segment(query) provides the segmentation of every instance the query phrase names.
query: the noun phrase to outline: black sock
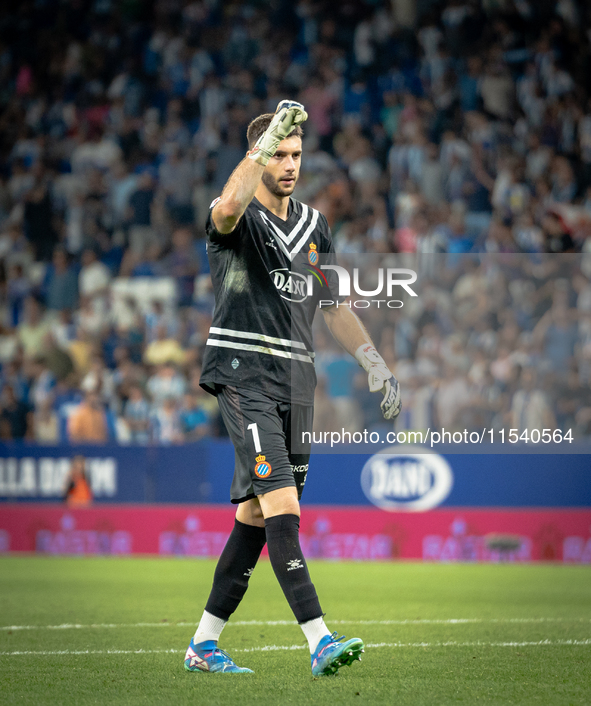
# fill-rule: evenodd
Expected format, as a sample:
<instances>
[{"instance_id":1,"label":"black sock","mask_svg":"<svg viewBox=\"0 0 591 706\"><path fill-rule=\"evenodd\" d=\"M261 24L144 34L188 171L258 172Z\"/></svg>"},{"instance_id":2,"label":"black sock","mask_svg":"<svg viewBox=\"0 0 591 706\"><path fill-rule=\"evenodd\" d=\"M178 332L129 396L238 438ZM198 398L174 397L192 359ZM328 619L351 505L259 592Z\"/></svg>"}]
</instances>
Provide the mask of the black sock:
<instances>
[{"instance_id":1,"label":"black sock","mask_svg":"<svg viewBox=\"0 0 591 706\"><path fill-rule=\"evenodd\" d=\"M236 520L234 527L220 557L215 570L212 590L205 608L207 612L226 621L236 609L241 601L248 587L248 582L266 541L266 532L265 528L247 525Z\"/></svg>"},{"instance_id":2,"label":"black sock","mask_svg":"<svg viewBox=\"0 0 591 706\"><path fill-rule=\"evenodd\" d=\"M323 614L314 586L311 581L307 566L299 543L299 516L290 514L269 517L265 521L267 542L270 560L275 574L287 600L298 622L302 623L322 616Z\"/></svg>"}]
</instances>

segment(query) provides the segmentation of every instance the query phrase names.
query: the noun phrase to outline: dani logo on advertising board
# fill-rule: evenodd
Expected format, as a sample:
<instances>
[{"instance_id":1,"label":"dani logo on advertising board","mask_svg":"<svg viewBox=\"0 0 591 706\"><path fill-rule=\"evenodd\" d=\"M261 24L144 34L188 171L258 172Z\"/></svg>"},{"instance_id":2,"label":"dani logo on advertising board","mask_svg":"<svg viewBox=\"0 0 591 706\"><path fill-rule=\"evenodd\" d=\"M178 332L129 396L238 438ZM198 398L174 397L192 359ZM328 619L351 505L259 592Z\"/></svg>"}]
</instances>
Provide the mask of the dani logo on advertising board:
<instances>
[{"instance_id":1,"label":"dani logo on advertising board","mask_svg":"<svg viewBox=\"0 0 591 706\"><path fill-rule=\"evenodd\" d=\"M443 457L427 450L423 453L417 453L417 446L393 446L371 457L364 465L361 475L361 485L365 495L373 504L387 511L419 512L431 509L441 504L448 497L453 485L453 474L450 466Z\"/></svg>"}]
</instances>

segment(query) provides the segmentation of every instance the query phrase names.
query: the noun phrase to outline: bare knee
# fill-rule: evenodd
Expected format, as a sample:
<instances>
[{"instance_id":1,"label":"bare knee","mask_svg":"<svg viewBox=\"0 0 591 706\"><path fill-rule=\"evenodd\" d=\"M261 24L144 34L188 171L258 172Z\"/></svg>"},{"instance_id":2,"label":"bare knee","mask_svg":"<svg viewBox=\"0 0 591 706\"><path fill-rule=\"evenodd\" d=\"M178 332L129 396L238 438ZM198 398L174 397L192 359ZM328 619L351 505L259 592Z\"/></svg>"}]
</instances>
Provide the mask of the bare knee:
<instances>
[{"instance_id":1,"label":"bare knee","mask_svg":"<svg viewBox=\"0 0 591 706\"><path fill-rule=\"evenodd\" d=\"M296 487L285 487L258 496L258 498L264 518L272 517L277 515L290 514L300 516L300 509Z\"/></svg>"},{"instance_id":2,"label":"bare knee","mask_svg":"<svg viewBox=\"0 0 591 706\"><path fill-rule=\"evenodd\" d=\"M258 498L254 498L239 504L236 513L236 519L244 524L260 527L264 527L264 516Z\"/></svg>"}]
</instances>

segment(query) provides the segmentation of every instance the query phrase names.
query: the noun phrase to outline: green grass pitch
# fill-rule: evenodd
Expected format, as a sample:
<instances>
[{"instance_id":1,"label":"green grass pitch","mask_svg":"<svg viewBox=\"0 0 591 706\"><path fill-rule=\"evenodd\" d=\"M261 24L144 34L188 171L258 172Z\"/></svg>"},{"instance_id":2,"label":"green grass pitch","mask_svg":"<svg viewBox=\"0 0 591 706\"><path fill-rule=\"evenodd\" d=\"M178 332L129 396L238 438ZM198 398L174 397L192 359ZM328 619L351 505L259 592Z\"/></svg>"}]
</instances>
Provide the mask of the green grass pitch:
<instances>
[{"instance_id":1,"label":"green grass pitch","mask_svg":"<svg viewBox=\"0 0 591 706\"><path fill-rule=\"evenodd\" d=\"M329 626L350 637L359 636L367 643L364 659L334 677L313 678L303 635L293 619L266 560L255 570L247 596L222 635L220 646L228 650L239 664L253 668L255 675L214 675L184 672L183 655L203 607L212 579L214 562L202 560L4 557L0 561L0 704L258 704L427 704L591 704L591 569L551 565L443 565L404 563L351 563L309 562Z\"/></svg>"}]
</instances>

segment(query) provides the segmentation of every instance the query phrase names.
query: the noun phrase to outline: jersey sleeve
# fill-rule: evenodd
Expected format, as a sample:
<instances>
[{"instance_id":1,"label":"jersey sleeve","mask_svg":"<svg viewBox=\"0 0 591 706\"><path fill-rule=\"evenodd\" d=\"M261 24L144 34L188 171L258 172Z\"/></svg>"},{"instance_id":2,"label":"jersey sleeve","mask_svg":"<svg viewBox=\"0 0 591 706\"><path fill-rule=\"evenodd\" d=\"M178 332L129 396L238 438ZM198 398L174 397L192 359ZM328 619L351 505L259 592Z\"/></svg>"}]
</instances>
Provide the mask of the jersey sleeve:
<instances>
[{"instance_id":1,"label":"jersey sleeve","mask_svg":"<svg viewBox=\"0 0 591 706\"><path fill-rule=\"evenodd\" d=\"M245 213L240 219L236 227L231 233L225 234L219 232L216 228L212 218L212 213L213 209L220 199L220 196L211 203L205 228L206 237L207 241L222 248L225 247L230 247L240 235L245 221Z\"/></svg>"}]
</instances>

